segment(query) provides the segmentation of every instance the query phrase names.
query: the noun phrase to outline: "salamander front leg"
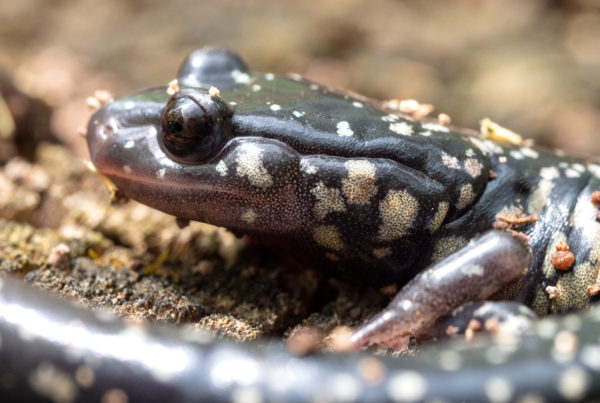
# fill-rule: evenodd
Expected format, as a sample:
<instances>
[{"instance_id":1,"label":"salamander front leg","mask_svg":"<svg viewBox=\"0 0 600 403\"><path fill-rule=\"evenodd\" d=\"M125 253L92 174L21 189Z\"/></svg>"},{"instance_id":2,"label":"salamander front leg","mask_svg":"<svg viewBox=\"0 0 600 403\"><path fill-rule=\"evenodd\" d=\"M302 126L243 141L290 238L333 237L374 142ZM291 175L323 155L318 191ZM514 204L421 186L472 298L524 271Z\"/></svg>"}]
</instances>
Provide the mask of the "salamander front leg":
<instances>
[{"instance_id":1,"label":"salamander front leg","mask_svg":"<svg viewBox=\"0 0 600 403\"><path fill-rule=\"evenodd\" d=\"M399 348L406 345L409 336L429 329L441 318L450 314L455 309L468 302L485 300L507 284L517 280L527 272L532 256L530 249L522 238L510 232L494 231L486 233L475 241L419 274L402 289L385 309L357 329L351 339L353 346L357 349L367 345L377 345L384 348Z\"/></svg>"}]
</instances>

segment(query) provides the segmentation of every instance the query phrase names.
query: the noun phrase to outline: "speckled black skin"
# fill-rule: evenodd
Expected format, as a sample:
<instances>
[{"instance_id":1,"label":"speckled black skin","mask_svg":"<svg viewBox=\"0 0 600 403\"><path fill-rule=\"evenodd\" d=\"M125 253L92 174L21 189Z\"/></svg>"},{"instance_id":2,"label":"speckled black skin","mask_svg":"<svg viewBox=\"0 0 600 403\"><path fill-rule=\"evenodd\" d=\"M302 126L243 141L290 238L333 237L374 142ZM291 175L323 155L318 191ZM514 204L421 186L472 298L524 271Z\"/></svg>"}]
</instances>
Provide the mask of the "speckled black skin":
<instances>
[{"instance_id":1,"label":"speckled black skin","mask_svg":"<svg viewBox=\"0 0 600 403\"><path fill-rule=\"evenodd\" d=\"M523 302L540 315L584 308L593 300L587 288L599 282L600 228L590 194L600 188L600 166L579 159L559 156L515 144L499 144L440 125L390 114L379 104L356 95L335 92L293 76L285 78L267 74L250 74L241 59L221 49L192 52L180 70L179 88L196 119L191 126L209 128L220 140L198 148L198 155L179 155L182 143L207 140L199 133L173 145L164 139L167 127L163 117L169 96L162 87L110 102L91 118L87 136L92 161L97 170L112 181L120 193L181 218L210 222L276 245L309 264L327 268L342 278L373 284L406 283L419 272L424 272L401 291L412 299L397 298L382 314L391 318L417 301L426 307L424 317L415 317L406 327L371 321L362 328L374 330L366 341L359 337L356 345L372 342L389 346L408 333L422 331L444 313L436 313L433 307L492 297ZM575 398L598 392L592 378L598 376L598 365L584 358L580 363L577 347L565 357L549 356L546 339L530 335L521 340L530 353L513 344L505 366L490 367L494 359L469 351L458 367L476 365L462 372L451 372L453 381L448 383L417 361L386 363L393 374L394 367L408 365L408 379L427 386L422 393L407 396L420 400L428 396L442 396L449 399L480 401L483 385L496 394L508 393L508 401L533 390L537 396ZM531 252L516 238L493 232L486 236L505 239L492 254L479 243L473 247L482 254L457 266L454 253L491 228L498 215L515 216L519 214L538 217L538 221L518 228L530 237ZM559 241L566 241L576 258L572 270L558 273L549 261ZM579 333L582 323L571 330L583 348L583 339L591 340L586 353L598 357L597 311L586 316L592 333ZM502 282L485 275L489 264L500 261L499 269L522 275L501 276ZM323 357L313 374L334 373L336 364ZM580 389L564 387L559 379L573 375L584 381ZM406 398L388 385L385 398ZM391 327L393 335L382 340L377 338ZM361 392L368 390L364 380L356 380ZM532 371L538 376L525 379L519 375ZM446 289L443 293L427 293L427 289ZM548 286L555 287L550 298ZM296 397L290 388L288 398Z\"/></svg>"},{"instance_id":2,"label":"speckled black skin","mask_svg":"<svg viewBox=\"0 0 600 403\"><path fill-rule=\"evenodd\" d=\"M144 328L123 321L107 313L92 313L87 309L72 305L10 278L1 278L0 283L0 394L4 401L36 402L41 401L84 402L99 401L117 390L131 402L194 401L218 402L223 401L281 401L292 402L325 401L337 402L360 401L432 401L437 398L449 402L516 401L588 401L600 399L600 347L597 342L600 331L600 309L596 306L587 312L539 321L526 335L495 342L485 338L467 344L460 340L440 343L422 352L417 358L405 359L359 355L330 355L300 358L291 356L278 344L235 344L201 337L190 329ZM563 350L556 342L563 335L571 335L579 341L573 350ZM75 381L77 373L92 371L94 382L84 387Z\"/></svg>"}]
</instances>

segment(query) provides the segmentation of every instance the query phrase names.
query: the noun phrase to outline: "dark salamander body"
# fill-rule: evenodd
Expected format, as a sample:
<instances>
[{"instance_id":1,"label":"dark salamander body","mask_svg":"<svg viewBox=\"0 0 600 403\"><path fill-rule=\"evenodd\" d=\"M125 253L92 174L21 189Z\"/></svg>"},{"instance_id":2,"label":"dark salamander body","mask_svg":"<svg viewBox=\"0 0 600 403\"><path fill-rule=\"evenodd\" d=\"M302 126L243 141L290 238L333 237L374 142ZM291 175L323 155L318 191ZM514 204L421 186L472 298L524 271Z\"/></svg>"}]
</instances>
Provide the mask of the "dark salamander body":
<instances>
[{"instance_id":1,"label":"dark salamander body","mask_svg":"<svg viewBox=\"0 0 600 403\"><path fill-rule=\"evenodd\" d=\"M268 73L250 73L238 56L220 49L204 49L193 53L183 62L176 84L108 102L89 120L88 141L93 166L124 195L185 220L209 222L272 244L312 267L324 267L340 278L380 286L395 283L403 286L388 308L355 331L351 341L355 349L370 344L393 348L405 345L409 336L428 337L455 326L462 331L472 325L471 319L498 321L517 326L520 331L484 344L441 344L408 361L356 355L294 359L275 347L258 350L226 344L190 346L178 336L148 335L145 341L185 349L194 364L164 382L150 372L131 376L158 394L168 390L184 400L208 399L235 400L245 391L262 400L350 401L354 400L441 401L573 401L600 396L600 310L591 307L586 314L573 314L531 322L536 316L580 310L592 303L599 284L600 230L594 192L600 190L600 165L581 159L559 156L518 144L502 143L436 123L412 119L355 94L337 92L294 76L281 77ZM521 232L492 230L499 217ZM382 371L376 382L363 372L367 363ZM231 368L246 368L257 376L244 377ZM92 333L103 333L102 325L89 320ZM110 371L99 372L107 385L112 381ZM125 373L131 370L123 363L115 366ZM563 251L561 264L556 262L556 251ZM490 299L514 302L478 302Z\"/></svg>"}]
</instances>

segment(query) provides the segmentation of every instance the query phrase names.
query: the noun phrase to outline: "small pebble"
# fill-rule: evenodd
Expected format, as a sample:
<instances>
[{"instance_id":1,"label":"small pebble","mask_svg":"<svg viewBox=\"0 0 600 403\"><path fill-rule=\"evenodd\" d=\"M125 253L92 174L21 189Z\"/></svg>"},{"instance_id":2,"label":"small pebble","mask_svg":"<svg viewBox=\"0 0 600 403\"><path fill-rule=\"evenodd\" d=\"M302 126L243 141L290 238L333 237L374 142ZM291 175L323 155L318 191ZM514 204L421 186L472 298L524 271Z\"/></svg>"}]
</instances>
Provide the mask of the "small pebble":
<instances>
[{"instance_id":1,"label":"small pebble","mask_svg":"<svg viewBox=\"0 0 600 403\"><path fill-rule=\"evenodd\" d=\"M70 259L70 248L66 245L64 243L60 243L52 249L48 258L48 265L56 268L65 269L69 265Z\"/></svg>"}]
</instances>

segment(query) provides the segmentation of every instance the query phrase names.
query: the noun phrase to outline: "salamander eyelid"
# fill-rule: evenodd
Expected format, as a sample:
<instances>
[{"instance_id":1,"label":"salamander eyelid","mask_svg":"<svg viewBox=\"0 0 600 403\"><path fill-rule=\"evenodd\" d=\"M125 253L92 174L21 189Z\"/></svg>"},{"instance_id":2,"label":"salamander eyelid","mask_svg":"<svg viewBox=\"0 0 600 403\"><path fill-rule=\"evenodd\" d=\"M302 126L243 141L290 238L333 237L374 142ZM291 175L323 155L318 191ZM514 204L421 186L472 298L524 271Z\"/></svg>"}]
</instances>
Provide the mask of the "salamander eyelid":
<instances>
[{"instance_id":1,"label":"salamander eyelid","mask_svg":"<svg viewBox=\"0 0 600 403\"><path fill-rule=\"evenodd\" d=\"M162 112L161 130L159 130L159 143L161 147L170 158L182 164L199 164L210 160L231 136L231 123L229 118L232 114L232 109L220 97L211 95L207 89L185 88L173 94ZM174 125L171 119L173 114L178 124Z\"/></svg>"}]
</instances>

